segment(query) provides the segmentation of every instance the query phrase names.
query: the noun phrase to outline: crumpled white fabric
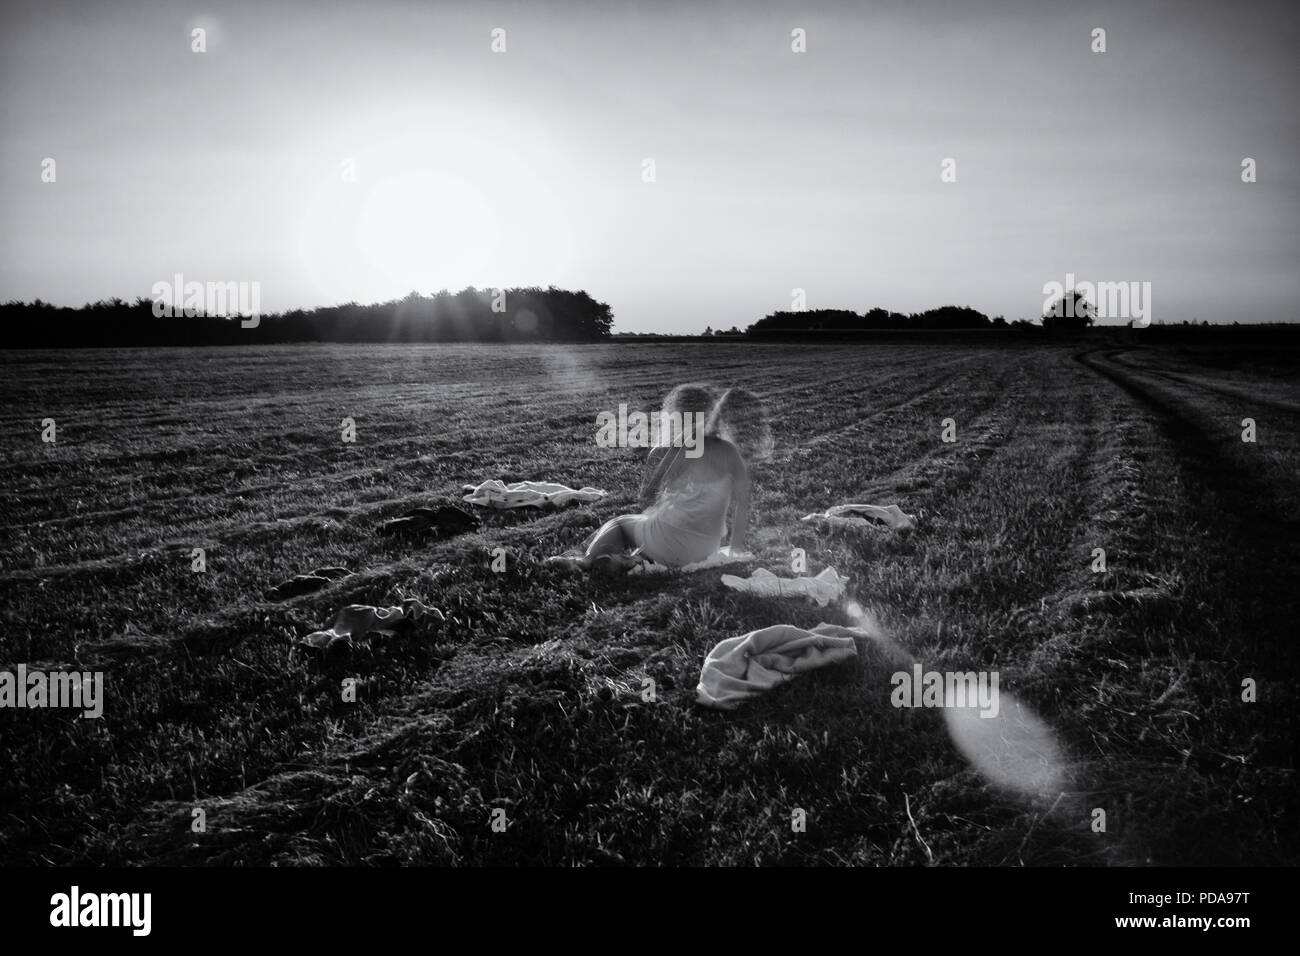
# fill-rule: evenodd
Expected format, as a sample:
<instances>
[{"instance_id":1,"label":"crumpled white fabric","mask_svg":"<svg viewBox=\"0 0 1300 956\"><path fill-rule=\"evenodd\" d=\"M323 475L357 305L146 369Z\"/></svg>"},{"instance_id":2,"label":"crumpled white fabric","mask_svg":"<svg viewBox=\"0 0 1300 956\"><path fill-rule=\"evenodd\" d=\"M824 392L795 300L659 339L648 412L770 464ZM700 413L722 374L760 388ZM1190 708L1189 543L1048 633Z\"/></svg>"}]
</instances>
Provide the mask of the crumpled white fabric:
<instances>
[{"instance_id":1,"label":"crumpled white fabric","mask_svg":"<svg viewBox=\"0 0 1300 956\"><path fill-rule=\"evenodd\" d=\"M499 480L486 480L478 485L465 484L463 500L472 504L501 509L524 507L562 506L574 501L590 503L601 499L607 495L604 490L588 487L574 489L559 483L527 481L513 483L508 485Z\"/></svg>"},{"instance_id":2,"label":"crumpled white fabric","mask_svg":"<svg viewBox=\"0 0 1300 956\"><path fill-rule=\"evenodd\" d=\"M882 506L866 504L846 504L832 507L823 512L803 516L800 520L806 522L823 522L835 527L859 527L870 526L876 521L892 529L898 530L915 527L915 516L904 513L897 505Z\"/></svg>"},{"instance_id":3,"label":"crumpled white fabric","mask_svg":"<svg viewBox=\"0 0 1300 956\"><path fill-rule=\"evenodd\" d=\"M408 620L415 621L429 615L436 615L439 619L446 620L441 611L414 598L408 598L399 605L380 607L365 605L349 605L340 610L331 629L311 633L302 639L302 643L317 647L323 647L336 638L344 638L356 635L360 636L370 632L378 632L390 635L394 633L397 625Z\"/></svg>"},{"instance_id":4,"label":"crumpled white fabric","mask_svg":"<svg viewBox=\"0 0 1300 956\"><path fill-rule=\"evenodd\" d=\"M696 691L696 701L701 705L728 710L780 684L808 671L855 658L857 654L856 638L871 636L864 630L823 623L809 631L790 625L775 625L722 641L711 650L705 659Z\"/></svg>"},{"instance_id":5,"label":"crumpled white fabric","mask_svg":"<svg viewBox=\"0 0 1300 956\"><path fill-rule=\"evenodd\" d=\"M629 574L652 574L667 573L671 571L689 572L747 562L754 560L754 555L749 552L739 552L732 554L728 549L724 548L703 560L676 568L653 562L643 562L630 569Z\"/></svg>"},{"instance_id":6,"label":"crumpled white fabric","mask_svg":"<svg viewBox=\"0 0 1300 956\"><path fill-rule=\"evenodd\" d=\"M823 607L842 596L849 579L838 574L834 568L828 567L814 577L781 578L766 569L758 569L746 579L731 575L722 575L721 584L734 589L766 596L785 597L808 597Z\"/></svg>"}]
</instances>

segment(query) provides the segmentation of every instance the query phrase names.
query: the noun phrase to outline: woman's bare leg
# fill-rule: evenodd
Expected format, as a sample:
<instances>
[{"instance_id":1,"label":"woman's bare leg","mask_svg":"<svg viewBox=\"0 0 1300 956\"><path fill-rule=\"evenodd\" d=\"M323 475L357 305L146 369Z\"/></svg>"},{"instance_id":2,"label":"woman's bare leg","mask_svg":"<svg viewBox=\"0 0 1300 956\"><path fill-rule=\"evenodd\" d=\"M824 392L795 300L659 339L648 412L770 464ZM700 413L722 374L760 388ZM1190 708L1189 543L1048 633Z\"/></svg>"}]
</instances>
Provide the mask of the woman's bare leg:
<instances>
[{"instance_id":1,"label":"woman's bare leg","mask_svg":"<svg viewBox=\"0 0 1300 956\"><path fill-rule=\"evenodd\" d=\"M589 568L596 559L604 555L618 554L637 548L638 544L627 527L629 520L640 516L634 515L623 515L610 520L597 532L588 545L584 556L578 562L583 568Z\"/></svg>"}]
</instances>

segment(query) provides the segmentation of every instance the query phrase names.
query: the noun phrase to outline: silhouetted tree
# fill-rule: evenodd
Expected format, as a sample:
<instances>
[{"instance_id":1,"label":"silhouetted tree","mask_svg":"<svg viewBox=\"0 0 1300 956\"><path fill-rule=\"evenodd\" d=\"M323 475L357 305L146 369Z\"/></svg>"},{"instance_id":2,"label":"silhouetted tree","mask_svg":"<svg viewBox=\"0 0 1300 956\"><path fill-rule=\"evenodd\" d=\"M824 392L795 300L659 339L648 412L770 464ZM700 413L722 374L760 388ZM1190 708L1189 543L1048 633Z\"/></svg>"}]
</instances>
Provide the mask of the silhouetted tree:
<instances>
[{"instance_id":1,"label":"silhouetted tree","mask_svg":"<svg viewBox=\"0 0 1300 956\"><path fill-rule=\"evenodd\" d=\"M1071 332L1082 331L1095 322L1095 308L1080 291L1075 290L1062 296L1047 309L1042 318L1042 324L1045 329L1055 332Z\"/></svg>"}]
</instances>

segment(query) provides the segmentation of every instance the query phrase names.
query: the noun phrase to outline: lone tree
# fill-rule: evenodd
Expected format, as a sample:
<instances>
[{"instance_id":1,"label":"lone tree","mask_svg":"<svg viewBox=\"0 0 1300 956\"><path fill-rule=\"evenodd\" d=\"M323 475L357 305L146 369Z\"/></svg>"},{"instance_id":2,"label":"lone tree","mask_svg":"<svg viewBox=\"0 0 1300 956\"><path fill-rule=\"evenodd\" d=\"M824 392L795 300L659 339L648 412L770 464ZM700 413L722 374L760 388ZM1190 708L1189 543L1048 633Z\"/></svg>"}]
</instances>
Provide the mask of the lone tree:
<instances>
[{"instance_id":1,"label":"lone tree","mask_svg":"<svg viewBox=\"0 0 1300 956\"><path fill-rule=\"evenodd\" d=\"M1080 291L1071 291L1056 301L1045 312L1042 318L1043 328L1050 331L1063 332L1075 332L1084 330L1095 322L1095 308Z\"/></svg>"}]
</instances>

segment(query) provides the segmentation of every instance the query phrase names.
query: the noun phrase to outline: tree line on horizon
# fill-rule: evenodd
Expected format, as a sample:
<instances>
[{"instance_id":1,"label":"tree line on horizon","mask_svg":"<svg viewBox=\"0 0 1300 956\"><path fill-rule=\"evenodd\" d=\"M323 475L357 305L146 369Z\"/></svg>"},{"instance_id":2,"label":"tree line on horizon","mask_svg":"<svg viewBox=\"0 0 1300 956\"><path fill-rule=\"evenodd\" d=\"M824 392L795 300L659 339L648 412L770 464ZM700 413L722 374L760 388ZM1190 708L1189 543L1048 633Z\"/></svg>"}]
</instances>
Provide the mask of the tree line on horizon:
<instances>
[{"instance_id":1,"label":"tree line on horizon","mask_svg":"<svg viewBox=\"0 0 1300 956\"><path fill-rule=\"evenodd\" d=\"M705 336L791 337L806 333L830 332L1001 329L1014 330L1034 330L1056 334L1073 334L1082 332L1097 323L1098 309L1081 291L1073 290L1052 301L1038 320L1018 319L1009 323L1003 316L991 317L971 307L947 305L923 312L906 314L875 308L862 313L841 309L828 309L774 312L748 327L743 333L734 327L728 332L706 329ZM1212 327L1210 322L1184 319L1179 323L1155 322L1154 326L1166 328L1197 326ZM1272 323L1253 323L1257 329L1296 329L1295 323L1281 321ZM1239 323L1234 321L1231 326L1238 329Z\"/></svg>"},{"instance_id":2,"label":"tree line on horizon","mask_svg":"<svg viewBox=\"0 0 1300 956\"><path fill-rule=\"evenodd\" d=\"M413 291L400 299L365 305L356 302L260 315L256 327L244 327L240 316L207 314L197 309L192 315L158 316L154 300L141 296L131 303L115 297L74 308L41 301L0 303L1 348L60 348L319 343L446 343L581 342L662 338L665 333L614 332L612 308L584 292L534 286L495 290L464 289L454 294L446 290L427 296ZM733 325L729 330L707 328L702 336L733 339L814 336L827 332L1005 329L1074 334L1095 323L1095 308L1077 291L1072 303L1062 296L1038 321L991 318L971 307L947 305L917 313L899 313L876 307L860 314L844 308L773 312L742 330ZM1297 328L1284 322L1259 325Z\"/></svg>"},{"instance_id":3,"label":"tree line on horizon","mask_svg":"<svg viewBox=\"0 0 1300 956\"><path fill-rule=\"evenodd\" d=\"M158 317L154 300L142 296L130 302L117 298L87 304L78 308L56 306L38 299L30 303L12 301L0 305L4 348L175 346L265 344L300 342L381 343L583 342L609 339L614 317L609 305L593 299L587 292L563 290L552 286L481 290L470 287L454 293L445 290L426 296L413 291L403 298L367 305L354 303L258 315L257 325L246 326L238 315L210 315L201 310Z\"/></svg>"},{"instance_id":4,"label":"tree line on horizon","mask_svg":"<svg viewBox=\"0 0 1300 956\"><path fill-rule=\"evenodd\" d=\"M1031 328L1039 328L1038 324L1022 319L1009 323L1002 315L992 318L969 306L945 305L918 313L899 313L876 307L862 313L844 309L825 309L794 311L777 311L766 316L748 327L747 335L757 337L808 332L947 330Z\"/></svg>"}]
</instances>

